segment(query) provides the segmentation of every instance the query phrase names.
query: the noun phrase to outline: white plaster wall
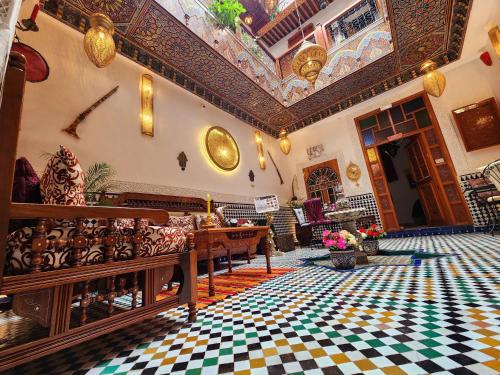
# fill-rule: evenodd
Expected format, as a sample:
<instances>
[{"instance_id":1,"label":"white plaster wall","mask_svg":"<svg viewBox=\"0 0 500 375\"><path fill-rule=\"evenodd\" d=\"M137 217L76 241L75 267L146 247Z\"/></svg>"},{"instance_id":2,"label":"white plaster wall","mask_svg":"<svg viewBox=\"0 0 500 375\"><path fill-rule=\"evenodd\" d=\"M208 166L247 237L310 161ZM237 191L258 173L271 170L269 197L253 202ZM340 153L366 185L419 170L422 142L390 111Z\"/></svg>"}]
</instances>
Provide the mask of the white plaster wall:
<instances>
[{"instance_id":1,"label":"white plaster wall","mask_svg":"<svg viewBox=\"0 0 500 375\"><path fill-rule=\"evenodd\" d=\"M267 162L267 171L259 170L254 134L255 129L170 82L154 74L155 137L151 138L141 134L139 121L140 101L139 83L141 74L149 71L119 55L109 67L102 69L94 67L86 57L82 43L84 36L41 12L37 21L41 29L38 33L19 33L22 41L40 51L50 66L50 76L47 81L35 84L27 83L18 156L26 156L32 163L37 171L42 172L46 163L43 153L55 152L60 144L68 147L75 152L84 168L96 161L105 161L114 166L117 172L116 180L148 184L184 188L191 194L193 189L214 193L214 199L224 200L229 194L232 199L248 201L248 197L276 193L283 203L291 197L291 180L286 157L279 149L278 141L268 136L263 136ZM213 125L219 125L230 131L240 147L241 160L237 170L228 173L218 172L209 164L203 155L200 141L203 131ZM81 140L74 139L61 130L73 122L74 118L115 85L120 85L118 92L88 116L78 129ZM272 152L285 181L285 185L280 185L277 175L267 155L267 148ZM189 160L185 172L178 165L177 156L181 151L185 152ZM21 18L28 16L32 4L28 2L23 6ZM255 172L255 187L251 187L248 174L251 169Z\"/></svg>"},{"instance_id":2,"label":"white plaster wall","mask_svg":"<svg viewBox=\"0 0 500 375\"><path fill-rule=\"evenodd\" d=\"M420 78L388 92L314 124L306 128L293 133L289 136L292 142L291 161L298 179L299 191L298 195L302 198L306 196L302 172L302 168L327 160L334 158L338 159L346 195L354 195L372 192L372 189L355 124L353 119L378 108L409 96L422 90L422 82ZM492 160L500 158L500 146L495 146L471 152L466 152L453 119L451 111L462 106L494 96L500 104L500 59L493 55L494 65L488 68L479 59L478 54L469 60L462 60L442 68L447 80L446 90L440 98L431 97L432 104L458 175L470 172ZM351 160L361 167L362 175L358 186L348 180L344 171ZM308 161L306 148L323 143L325 151L322 157Z\"/></svg>"}]
</instances>

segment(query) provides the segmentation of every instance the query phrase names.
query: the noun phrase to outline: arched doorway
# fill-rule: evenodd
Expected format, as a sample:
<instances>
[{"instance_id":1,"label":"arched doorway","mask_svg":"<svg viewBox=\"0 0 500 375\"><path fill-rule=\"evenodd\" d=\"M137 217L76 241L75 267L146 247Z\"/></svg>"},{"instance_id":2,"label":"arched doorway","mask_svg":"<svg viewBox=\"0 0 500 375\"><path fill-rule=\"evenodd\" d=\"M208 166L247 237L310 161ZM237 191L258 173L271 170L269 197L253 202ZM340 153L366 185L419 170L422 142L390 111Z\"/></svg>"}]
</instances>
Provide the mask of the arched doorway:
<instances>
[{"instance_id":1,"label":"arched doorway","mask_svg":"<svg viewBox=\"0 0 500 375\"><path fill-rule=\"evenodd\" d=\"M304 180L306 185L307 197L310 198L321 198L322 202L328 204L336 202L339 193L343 192L343 188L340 176L337 159L333 159L310 167L304 168Z\"/></svg>"}]
</instances>

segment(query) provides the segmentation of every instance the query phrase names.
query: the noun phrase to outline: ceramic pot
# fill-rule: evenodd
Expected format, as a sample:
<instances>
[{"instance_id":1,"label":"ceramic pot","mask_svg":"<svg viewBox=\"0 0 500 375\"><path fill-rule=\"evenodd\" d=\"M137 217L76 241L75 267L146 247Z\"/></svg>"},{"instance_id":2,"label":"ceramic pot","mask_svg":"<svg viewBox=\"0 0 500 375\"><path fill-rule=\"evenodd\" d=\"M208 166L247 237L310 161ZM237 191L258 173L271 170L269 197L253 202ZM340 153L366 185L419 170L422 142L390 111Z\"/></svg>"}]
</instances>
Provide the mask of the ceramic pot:
<instances>
[{"instance_id":1,"label":"ceramic pot","mask_svg":"<svg viewBox=\"0 0 500 375\"><path fill-rule=\"evenodd\" d=\"M355 252L353 248L345 250L330 250L330 254L332 262L336 269L343 270L354 269L355 265Z\"/></svg>"},{"instance_id":2,"label":"ceramic pot","mask_svg":"<svg viewBox=\"0 0 500 375\"><path fill-rule=\"evenodd\" d=\"M378 239L364 239L362 243L362 248L365 253L369 256L373 256L378 254L379 247L379 243Z\"/></svg>"}]
</instances>

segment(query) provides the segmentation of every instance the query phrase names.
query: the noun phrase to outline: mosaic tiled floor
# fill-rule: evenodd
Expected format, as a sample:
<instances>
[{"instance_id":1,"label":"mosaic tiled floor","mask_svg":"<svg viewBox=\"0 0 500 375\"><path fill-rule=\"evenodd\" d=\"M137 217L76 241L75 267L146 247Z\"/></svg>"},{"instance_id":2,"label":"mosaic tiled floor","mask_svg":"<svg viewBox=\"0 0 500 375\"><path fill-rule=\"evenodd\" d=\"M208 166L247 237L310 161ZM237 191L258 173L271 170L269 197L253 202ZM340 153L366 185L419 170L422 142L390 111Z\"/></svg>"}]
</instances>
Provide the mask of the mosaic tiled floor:
<instances>
[{"instance_id":1,"label":"mosaic tiled floor","mask_svg":"<svg viewBox=\"0 0 500 375\"><path fill-rule=\"evenodd\" d=\"M431 373L465 375L470 374L500 374L500 237L473 234L384 240L381 246L386 249L421 248L431 252L455 253L455 256L437 258L420 266L384 266L369 268L350 273L340 273L321 267L304 267L201 310L197 323L185 325L186 311L181 308L121 332L117 332L39 360L14 371L18 374L57 374L61 373L90 374L294 374L426 374ZM273 260L274 266L297 267L303 257L321 255L325 250L302 249ZM263 260L259 258L249 266L263 265Z\"/></svg>"}]
</instances>

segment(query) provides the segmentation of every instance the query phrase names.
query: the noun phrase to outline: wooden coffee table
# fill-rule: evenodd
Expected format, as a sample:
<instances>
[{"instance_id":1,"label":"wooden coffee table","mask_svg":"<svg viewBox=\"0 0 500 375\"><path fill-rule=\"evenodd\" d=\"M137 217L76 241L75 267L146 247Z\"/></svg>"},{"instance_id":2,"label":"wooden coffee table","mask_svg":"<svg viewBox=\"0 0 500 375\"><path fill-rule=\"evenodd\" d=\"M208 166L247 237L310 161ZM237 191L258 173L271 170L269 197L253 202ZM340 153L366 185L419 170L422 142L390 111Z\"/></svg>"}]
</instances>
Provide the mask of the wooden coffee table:
<instances>
[{"instance_id":1,"label":"wooden coffee table","mask_svg":"<svg viewBox=\"0 0 500 375\"><path fill-rule=\"evenodd\" d=\"M211 296L215 295L214 274L214 258L226 256L228 260L228 272L232 272L232 255L241 254L246 254L249 264L252 251L254 254L257 246L262 238L267 237L269 226L255 226L253 227L231 227L203 229L195 232L195 247L198 257L198 261L203 260L208 260L209 294ZM271 275L270 253L268 244L266 239L264 247L264 251L266 259L267 273Z\"/></svg>"}]
</instances>

